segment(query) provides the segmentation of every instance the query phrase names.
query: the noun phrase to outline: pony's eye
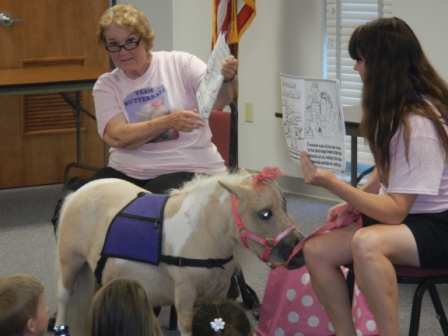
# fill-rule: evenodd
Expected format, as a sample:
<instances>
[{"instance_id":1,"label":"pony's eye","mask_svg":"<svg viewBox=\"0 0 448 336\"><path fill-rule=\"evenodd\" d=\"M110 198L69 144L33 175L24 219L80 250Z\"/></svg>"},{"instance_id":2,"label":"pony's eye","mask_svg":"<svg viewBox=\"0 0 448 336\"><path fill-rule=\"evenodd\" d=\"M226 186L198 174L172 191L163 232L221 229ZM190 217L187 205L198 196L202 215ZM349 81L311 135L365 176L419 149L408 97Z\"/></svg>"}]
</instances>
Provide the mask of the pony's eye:
<instances>
[{"instance_id":1,"label":"pony's eye","mask_svg":"<svg viewBox=\"0 0 448 336\"><path fill-rule=\"evenodd\" d=\"M264 210L259 213L259 217L264 220L265 220L269 219L272 215L272 211L268 210Z\"/></svg>"}]
</instances>

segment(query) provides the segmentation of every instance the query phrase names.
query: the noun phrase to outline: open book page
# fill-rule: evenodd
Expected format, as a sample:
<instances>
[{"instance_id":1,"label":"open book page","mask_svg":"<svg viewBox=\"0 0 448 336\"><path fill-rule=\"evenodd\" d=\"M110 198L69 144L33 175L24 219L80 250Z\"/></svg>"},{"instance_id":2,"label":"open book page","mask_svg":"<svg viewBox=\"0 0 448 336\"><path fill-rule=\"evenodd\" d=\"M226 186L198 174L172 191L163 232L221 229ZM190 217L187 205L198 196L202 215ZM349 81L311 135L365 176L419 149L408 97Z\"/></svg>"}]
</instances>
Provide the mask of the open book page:
<instances>
[{"instance_id":1,"label":"open book page","mask_svg":"<svg viewBox=\"0 0 448 336\"><path fill-rule=\"evenodd\" d=\"M300 163L300 151L306 151L312 161L317 167L331 170L337 173L343 173L346 165L345 156L345 126L340 94L339 82L335 80L308 78L281 74L281 86L283 121L284 129L290 157L294 162Z\"/></svg>"},{"instance_id":2,"label":"open book page","mask_svg":"<svg viewBox=\"0 0 448 336\"><path fill-rule=\"evenodd\" d=\"M230 56L230 51L223 34L220 34L208 62L206 73L201 83L198 91L196 95L199 107L199 113L207 120L211 112L224 78L221 73L221 65L223 60Z\"/></svg>"}]
</instances>

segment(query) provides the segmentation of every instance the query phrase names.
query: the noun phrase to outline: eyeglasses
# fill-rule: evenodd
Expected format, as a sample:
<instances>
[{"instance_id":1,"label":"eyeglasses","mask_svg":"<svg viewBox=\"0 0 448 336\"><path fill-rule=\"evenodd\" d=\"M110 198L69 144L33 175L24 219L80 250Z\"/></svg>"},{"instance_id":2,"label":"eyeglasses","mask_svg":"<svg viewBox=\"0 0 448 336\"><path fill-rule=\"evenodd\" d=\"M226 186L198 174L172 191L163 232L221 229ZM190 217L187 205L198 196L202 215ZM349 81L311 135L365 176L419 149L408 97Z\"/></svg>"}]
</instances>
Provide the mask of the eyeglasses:
<instances>
[{"instance_id":1,"label":"eyeglasses","mask_svg":"<svg viewBox=\"0 0 448 336\"><path fill-rule=\"evenodd\" d=\"M118 52L123 48L126 50L132 50L137 48L138 47L141 40L141 37L139 40L135 42L131 42L121 45L115 45L105 46L106 50L112 53L114 53Z\"/></svg>"}]
</instances>

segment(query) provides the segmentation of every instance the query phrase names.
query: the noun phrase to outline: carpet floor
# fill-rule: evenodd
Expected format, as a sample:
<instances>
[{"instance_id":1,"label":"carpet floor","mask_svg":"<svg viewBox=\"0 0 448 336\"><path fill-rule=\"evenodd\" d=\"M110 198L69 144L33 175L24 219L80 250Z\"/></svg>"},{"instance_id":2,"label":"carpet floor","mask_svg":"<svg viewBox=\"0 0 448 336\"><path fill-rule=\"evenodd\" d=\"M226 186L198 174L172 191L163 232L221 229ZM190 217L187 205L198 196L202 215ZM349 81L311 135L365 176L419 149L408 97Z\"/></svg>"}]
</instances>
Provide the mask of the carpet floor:
<instances>
[{"instance_id":1,"label":"carpet floor","mask_svg":"<svg viewBox=\"0 0 448 336\"><path fill-rule=\"evenodd\" d=\"M53 272L56 254L56 247L53 227L50 221L56 203L62 188L61 184L0 190L0 276L18 273L24 273L31 274L39 278L45 285L47 304L50 309L50 316L56 311L56 276ZM309 234L316 228L324 223L327 210L334 202L301 196L287 194L288 210L297 225L304 235ZM246 281L256 292L261 302L262 301L269 268L259 260L254 257L243 264L243 270ZM443 335L435 313L428 295L425 295L421 317L420 334L426 336ZM412 296L416 285L399 285L400 297L400 325L401 335L408 335L410 314L412 303ZM159 317L159 322L166 336L178 336L180 332L168 330L169 312L169 307L164 307ZM444 305L448 296L448 286L439 284L438 289ZM250 311L246 311L255 328L257 324Z\"/></svg>"}]
</instances>

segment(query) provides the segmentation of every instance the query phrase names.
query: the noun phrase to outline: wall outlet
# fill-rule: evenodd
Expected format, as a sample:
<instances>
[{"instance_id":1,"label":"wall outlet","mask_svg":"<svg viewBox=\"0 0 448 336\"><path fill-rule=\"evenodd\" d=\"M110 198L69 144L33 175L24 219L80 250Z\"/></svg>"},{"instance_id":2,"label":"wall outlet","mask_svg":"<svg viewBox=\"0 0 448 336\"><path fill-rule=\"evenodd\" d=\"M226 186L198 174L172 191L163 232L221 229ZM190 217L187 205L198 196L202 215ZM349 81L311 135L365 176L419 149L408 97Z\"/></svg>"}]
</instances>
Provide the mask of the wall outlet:
<instances>
[{"instance_id":1,"label":"wall outlet","mask_svg":"<svg viewBox=\"0 0 448 336\"><path fill-rule=\"evenodd\" d=\"M253 102L245 102L245 122L253 122Z\"/></svg>"}]
</instances>

